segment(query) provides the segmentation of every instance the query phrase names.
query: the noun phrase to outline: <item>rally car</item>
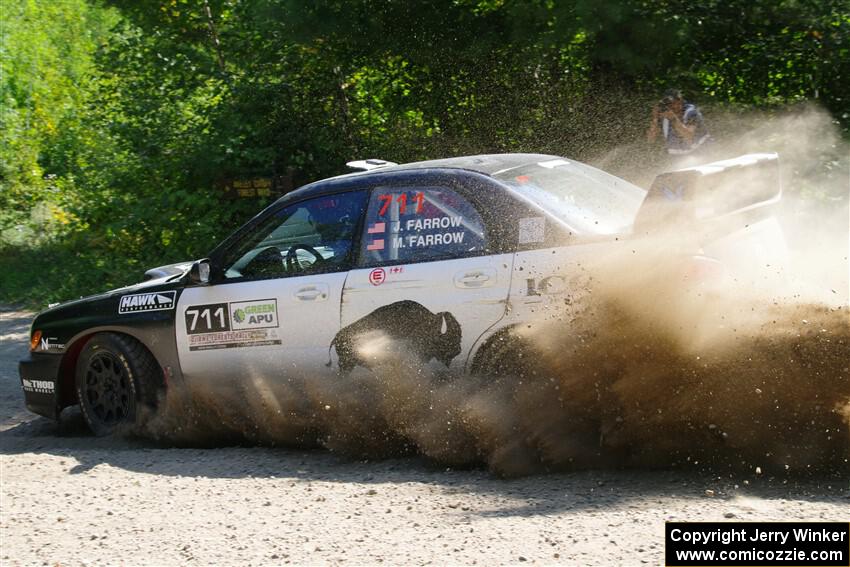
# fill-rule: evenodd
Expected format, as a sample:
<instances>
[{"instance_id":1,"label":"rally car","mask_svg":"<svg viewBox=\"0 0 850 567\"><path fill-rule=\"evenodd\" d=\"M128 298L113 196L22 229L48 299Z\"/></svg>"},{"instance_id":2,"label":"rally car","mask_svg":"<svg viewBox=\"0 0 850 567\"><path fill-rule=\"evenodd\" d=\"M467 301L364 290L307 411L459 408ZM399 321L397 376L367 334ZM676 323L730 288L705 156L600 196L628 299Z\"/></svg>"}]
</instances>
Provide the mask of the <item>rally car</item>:
<instances>
[{"instance_id":1,"label":"rally car","mask_svg":"<svg viewBox=\"0 0 850 567\"><path fill-rule=\"evenodd\" d=\"M280 198L216 247L205 259L151 269L146 282L54 306L38 315L32 323L29 358L20 362L20 375L28 409L55 420L64 407L78 404L93 433L104 436L133 421L142 403L153 406L172 385L197 381L240 381L255 375L275 379L295 370L318 380L344 380L350 372L369 368L370 359L353 344L359 335L377 330L404 341L406 353L424 363L464 372L480 372L506 334L549 303L562 300L577 287L582 259L605 254L607 249L661 228L679 230L699 222L723 232L710 238L717 243L734 234L737 249L772 227L767 209L781 197L776 154L757 154L659 175L648 191L585 164L551 155L506 154L463 157L398 165L373 159L358 163L366 170L312 183ZM689 253L718 262L709 241Z\"/></svg>"}]
</instances>

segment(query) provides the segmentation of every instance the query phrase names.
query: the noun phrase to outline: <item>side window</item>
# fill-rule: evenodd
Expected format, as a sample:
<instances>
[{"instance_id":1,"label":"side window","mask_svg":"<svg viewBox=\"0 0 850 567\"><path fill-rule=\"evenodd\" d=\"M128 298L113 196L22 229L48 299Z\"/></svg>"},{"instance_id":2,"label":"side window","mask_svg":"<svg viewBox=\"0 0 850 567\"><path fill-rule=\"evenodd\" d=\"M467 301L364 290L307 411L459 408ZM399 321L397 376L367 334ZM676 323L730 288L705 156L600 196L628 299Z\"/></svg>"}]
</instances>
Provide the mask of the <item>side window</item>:
<instances>
[{"instance_id":1,"label":"side window","mask_svg":"<svg viewBox=\"0 0 850 567\"><path fill-rule=\"evenodd\" d=\"M360 267L390 262L409 263L481 254L487 246L484 224L474 207L454 191L440 187L378 188L372 192L363 231L359 261Z\"/></svg>"},{"instance_id":2,"label":"side window","mask_svg":"<svg viewBox=\"0 0 850 567\"><path fill-rule=\"evenodd\" d=\"M319 197L290 205L281 209L255 227L227 256L225 263L225 279L280 277L348 269L351 263L352 245L355 230L365 208L366 192L360 191Z\"/></svg>"}]
</instances>

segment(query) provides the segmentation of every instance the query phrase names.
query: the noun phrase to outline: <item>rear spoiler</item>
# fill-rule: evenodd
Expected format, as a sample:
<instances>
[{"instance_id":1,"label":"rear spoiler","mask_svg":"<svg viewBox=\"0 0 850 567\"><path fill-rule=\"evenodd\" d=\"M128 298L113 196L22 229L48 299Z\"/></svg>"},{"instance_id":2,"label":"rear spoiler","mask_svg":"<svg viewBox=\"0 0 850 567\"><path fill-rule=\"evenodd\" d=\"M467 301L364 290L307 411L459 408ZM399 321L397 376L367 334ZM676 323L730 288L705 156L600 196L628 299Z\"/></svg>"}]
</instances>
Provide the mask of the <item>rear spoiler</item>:
<instances>
[{"instance_id":1,"label":"rear spoiler","mask_svg":"<svg viewBox=\"0 0 850 567\"><path fill-rule=\"evenodd\" d=\"M741 226L745 223L754 222L771 214L773 205L780 202L782 194L778 155L774 153L745 154L736 158L663 173L657 176L647 194L634 223L634 233L659 232L702 225L722 231L730 229L730 223Z\"/></svg>"}]
</instances>

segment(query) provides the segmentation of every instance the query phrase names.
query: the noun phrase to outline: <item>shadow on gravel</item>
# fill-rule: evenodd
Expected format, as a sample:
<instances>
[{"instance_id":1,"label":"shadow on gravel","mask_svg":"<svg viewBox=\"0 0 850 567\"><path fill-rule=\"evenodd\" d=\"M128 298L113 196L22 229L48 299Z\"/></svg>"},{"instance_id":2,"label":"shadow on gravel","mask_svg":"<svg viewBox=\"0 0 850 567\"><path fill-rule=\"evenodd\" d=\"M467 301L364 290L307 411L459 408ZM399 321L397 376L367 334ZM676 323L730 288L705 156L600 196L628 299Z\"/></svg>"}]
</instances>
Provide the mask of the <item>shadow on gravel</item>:
<instances>
[{"instance_id":1,"label":"shadow on gravel","mask_svg":"<svg viewBox=\"0 0 850 567\"><path fill-rule=\"evenodd\" d=\"M842 504L850 503L850 489L847 476L834 475L801 479L754 476L718 475L717 471L693 470L597 470L529 476L517 479L500 479L482 468L450 469L418 456L372 461L347 459L324 449L313 450L259 447L174 448L134 436L97 438L88 433L79 411L65 410L59 424L39 417L0 433L0 455L40 454L74 458L78 463L69 470L68 475L85 474L101 464L137 473L162 476L228 479L259 478L287 479L298 482L341 483L368 485L413 483L430 485L461 500L465 495L500 498L500 506L496 509L475 511L468 514L487 517L524 516L530 517L567 511L592 512L597 509L656 500L663 506L662 499L675 498L699 502L708 500L707 491L711 491L711 500L734 502L735 498L785 499Z\"/></svg>"}]
</instances>

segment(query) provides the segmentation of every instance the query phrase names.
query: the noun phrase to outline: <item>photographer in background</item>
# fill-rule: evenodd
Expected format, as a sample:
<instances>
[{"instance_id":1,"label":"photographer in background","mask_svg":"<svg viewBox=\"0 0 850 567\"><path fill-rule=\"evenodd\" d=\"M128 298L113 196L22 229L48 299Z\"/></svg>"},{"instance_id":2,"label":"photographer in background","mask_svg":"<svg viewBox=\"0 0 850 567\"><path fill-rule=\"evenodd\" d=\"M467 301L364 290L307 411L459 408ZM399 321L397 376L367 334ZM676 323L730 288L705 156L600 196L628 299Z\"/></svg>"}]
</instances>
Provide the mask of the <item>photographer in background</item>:
<instances>
[{"instance_id":1,"label":"photographer in background","mask_svg":"<svg viewBox=\"0 0 850 567\"><path fill-rule=\"evenodd\" d=\"M654 142L658 137L659 133L663 136L667 153L673 155L691 154L704 145L710 138L701 113L698 107L684 100L680 91L672 89L665 92L664 97L653 107L651 121L647 134L647 141Z\"/></svg>"}]
</instances>

